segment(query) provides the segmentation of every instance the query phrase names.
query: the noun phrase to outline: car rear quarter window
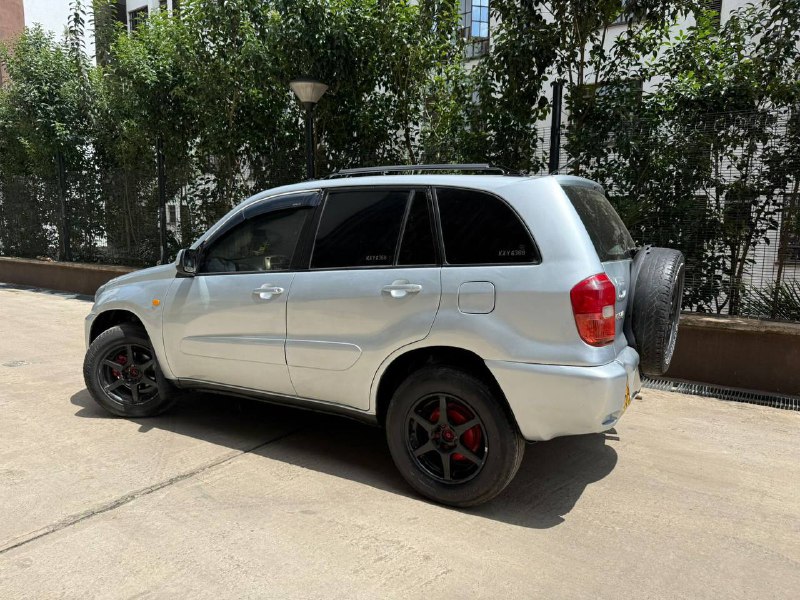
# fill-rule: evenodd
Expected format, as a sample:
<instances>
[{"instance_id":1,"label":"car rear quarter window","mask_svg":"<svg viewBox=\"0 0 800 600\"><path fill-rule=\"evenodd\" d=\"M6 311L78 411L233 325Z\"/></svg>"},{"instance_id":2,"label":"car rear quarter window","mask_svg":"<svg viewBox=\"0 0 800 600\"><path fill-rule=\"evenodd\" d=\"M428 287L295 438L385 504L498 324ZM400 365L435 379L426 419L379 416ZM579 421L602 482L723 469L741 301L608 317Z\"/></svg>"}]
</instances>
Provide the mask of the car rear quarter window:
<instances>
[{"instance_id":1,"label":"car rear quarter window","mask_svg":"<svg viewBox=\"0 0 800 600\"><path fill-rule=\"evenodd\" d=\"M485 192L453 188L436 188L436 197L439 210L447 264L460 265L523 263L535 263L540 261L539 254L527 228L516 213L501 199Z\"/></svg>"},{"instance_id":2,"label":"car rear quarter window","mask_svg":"<svg viewBox=\"0 0 800 600\"><path fill-rule=\"evenodd\" d=\"M317 233L311 261L311 269L390 266L394 264L396 250L410 192L406 190L365 189L359 190L331 191L326 199Z\"/></svg>"},{"instance_id":3,"label":"car rear quarter window","mask_svg":"<svg viewBox=\"0 0 800 600\"><path fill-rule=\"evenodd\" d=\"M628 230L615 210L603 193L596 189L583 186L569 185L562 187L582 221L590 238L599 258L603 262L619 260L631 257L631 251L635 248L635 244Z\"/></svg>"}]
</instances>

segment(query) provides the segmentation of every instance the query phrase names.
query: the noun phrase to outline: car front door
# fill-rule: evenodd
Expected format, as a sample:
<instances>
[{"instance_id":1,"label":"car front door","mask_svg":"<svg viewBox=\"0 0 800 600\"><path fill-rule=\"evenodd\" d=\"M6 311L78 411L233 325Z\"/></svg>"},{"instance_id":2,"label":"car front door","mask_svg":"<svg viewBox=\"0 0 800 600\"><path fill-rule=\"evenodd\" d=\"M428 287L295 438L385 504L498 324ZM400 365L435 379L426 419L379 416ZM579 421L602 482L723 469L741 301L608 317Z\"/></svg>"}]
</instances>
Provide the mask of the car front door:
<instances>
[{"instance_id":1,"label":"car front door","mask_svg":"<svg viewBox=\"0 0 800 600\"><path fill-rule=\"evenodd\" d=\"M287 298L295 275L296 249L305 228L311 224L311 216L319 195L306 192L267 200L245 208L233 225L218 233L203 249L197 275L177 280L168 293L163 321L164 342L170 368L178 378L287 395L295 395L285 359L286 319Z\"/></svg>"},{"instance_id":2,"label":"car front door","mask_svg":"<svg viewBox=\"0 0 800 600\"><path fill-rule=\"evenodd\" d=\"M441 289L439 260L429 194L425 188L407 189L378 187L331 190L325 199L318 225L309 270L295 274L289 299L286 353L291 378L298 396L345 405L364 410L369 409L369 394L373 378L383 360L398 348L427 337L439 305Z\"/></svg>"}]
</instances>

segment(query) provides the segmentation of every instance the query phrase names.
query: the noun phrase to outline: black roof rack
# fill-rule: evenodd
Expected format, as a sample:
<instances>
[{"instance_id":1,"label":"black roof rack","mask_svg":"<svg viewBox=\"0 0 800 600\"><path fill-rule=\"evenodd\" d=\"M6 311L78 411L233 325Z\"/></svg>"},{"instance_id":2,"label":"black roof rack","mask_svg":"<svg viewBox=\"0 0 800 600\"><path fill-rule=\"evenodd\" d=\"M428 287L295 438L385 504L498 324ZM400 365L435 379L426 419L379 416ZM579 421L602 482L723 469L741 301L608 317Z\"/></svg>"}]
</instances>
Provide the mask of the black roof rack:
<instances>
[{"instance_id":1,"label":"black roof rack","mask_svg":"<svg viewBox=\"0 0 800 600\"><path fill-rule=\"evenodd\" d=\"M467 164L434 164L400 165L377 166L339 170L329 175L328 179L377 175L383 175L407 173L422 172L455 171L486 174L509 175L522 175L522 173L510 170L500 166L487 163L469 163Z\"/></svg>"}]
</instances>

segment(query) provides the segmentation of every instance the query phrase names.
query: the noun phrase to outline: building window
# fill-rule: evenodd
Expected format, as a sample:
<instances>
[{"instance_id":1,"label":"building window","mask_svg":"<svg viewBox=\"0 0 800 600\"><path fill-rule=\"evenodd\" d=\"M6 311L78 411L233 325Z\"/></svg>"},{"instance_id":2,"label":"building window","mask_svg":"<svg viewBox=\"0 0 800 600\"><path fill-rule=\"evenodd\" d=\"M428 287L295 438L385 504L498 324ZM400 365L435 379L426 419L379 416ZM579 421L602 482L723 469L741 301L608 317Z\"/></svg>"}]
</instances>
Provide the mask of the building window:
<instances>
[{"instance_id":1,"label":"building window","mask_svg":"<svg viewBox=\"0 0 800 600\"><path fill-rule=\"evenodd\" d=\"M169 205L165 208L167 208L167 224L173 224L177 222L177 207L174 205Z\"/></svg>"},{"instance_id":2,"label":"building window","mask_svg":"<svg viewBox=\"0 0 800 600\"><path fill-rule=\"evenodd\" d=\"M706 0L705 5L705 9L709 11L715 11L715 13L712 17L712 23L717 29L721 26L721 22L722 0Z\"/></svg>"},{"instance_id":3,"label":"building window","mask_svg":"<svg viewBox=\"0 0 800 600\"><path fill-rule=\"evenodd\" d=\"M148 16L148 6L144 6L128 12L129 31L132 32L137 30L146 20Z\"/></svg>"},{"instance_id":4,"label":"building window","mask_svg":"<svg viewBox=\"0 0 800 600\"><path fill-rule=\"evenodd\" d=\"M167 0L159 0L159 9L162 11L167 11L168 9L168 4Z\"/></svg>"},{"instance_id":5,"label":"building window","mask_svg":"<svg viewBox=\"0 0 800 600\"><path fill-rule=\"evenodd\" d=\"M785 254L784 258L785 262L797 264L800 263L800 212L797 207L800 200L800 196L796 196L792 194L788 194L784 200L785 204L784 213L781 217L789 223L782 229L786 237Z\"/></svg>"},{"instance_id":6,"label":"building window","mask_svg":"<svg viewBox=\"0 0 800 600\"><path fill-rule=\"evenodd\" d=\"M461 0L461 34L466 43L466 55L468 59L478 57L488 53L489 47L489 26L490 22L489 7L489 0Z\"/></svg>"}]
</instances>

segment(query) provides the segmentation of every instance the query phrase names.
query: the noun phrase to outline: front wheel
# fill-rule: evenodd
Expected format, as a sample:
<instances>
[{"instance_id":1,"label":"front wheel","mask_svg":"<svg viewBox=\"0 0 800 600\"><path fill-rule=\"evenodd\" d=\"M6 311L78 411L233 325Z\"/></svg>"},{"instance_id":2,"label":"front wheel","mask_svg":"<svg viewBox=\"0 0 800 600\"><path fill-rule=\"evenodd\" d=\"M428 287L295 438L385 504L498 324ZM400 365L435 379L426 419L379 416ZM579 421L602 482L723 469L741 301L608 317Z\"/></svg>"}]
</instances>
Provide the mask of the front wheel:
<instances>
[{"instance_id":1,"label":"front wheel","mask_svg":"<svg viewBox=\"0 0 800 600\"><path fill-rule=\"evenodd\" d=\"M423 495L437 502L459 507L473 506L488 501L504 490L517 472L524 453L524 441L501 401L483 381L452 367L439 366L425 368L412 374L395 392L387 413L386 432L389 448L397 468L412 487Z\"/></svg>"},{"instance_id":2,"label":"front wheel","mask_svg":"<svg viewBox=\"0 0 800 600\"><path fill-rule=\"evenodd\" d=\"M157 415L171 407L175 396L169 393L169 387L160 372L156 357L146 332L133 324L121 324L102 332L91 344L84 361L84 377L86 385L94 400L102 407L114 415L130 417L145 417Z\"/></svg>"}]
</instances>

